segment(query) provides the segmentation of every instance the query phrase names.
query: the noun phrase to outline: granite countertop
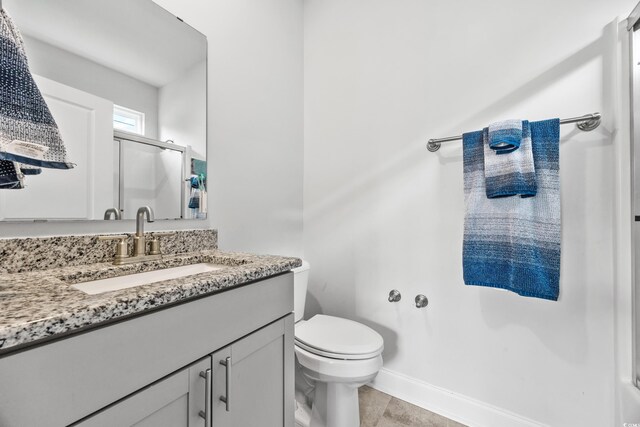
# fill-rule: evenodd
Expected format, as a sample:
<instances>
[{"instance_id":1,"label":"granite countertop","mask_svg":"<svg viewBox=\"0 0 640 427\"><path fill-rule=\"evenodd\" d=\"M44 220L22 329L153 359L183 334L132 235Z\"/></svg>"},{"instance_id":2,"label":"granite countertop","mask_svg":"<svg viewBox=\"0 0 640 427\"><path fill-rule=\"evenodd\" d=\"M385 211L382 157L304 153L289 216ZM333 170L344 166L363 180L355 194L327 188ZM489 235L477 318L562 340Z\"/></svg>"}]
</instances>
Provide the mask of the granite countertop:
<instances>
[{"instance_id":1,"label":"granite countertop","mask_svg":"<svg viewBox=\"0 0 640 427\"><path fill-rule=\"evenodd\" d=\"M297 258L224 252L214 249L163 256L162 260L117 266L105 262L48 269L29 272L19 272L0 275L0 355L25 346L98 325L105 322L155 309L187 299L225 290L235 286L285 272L301 265L301 260ZM95 295L89 295L71 287L72 284L98 279L191 264L209 262L227 266L218 270L166 281Z\"/></svg>"}]
</instances>

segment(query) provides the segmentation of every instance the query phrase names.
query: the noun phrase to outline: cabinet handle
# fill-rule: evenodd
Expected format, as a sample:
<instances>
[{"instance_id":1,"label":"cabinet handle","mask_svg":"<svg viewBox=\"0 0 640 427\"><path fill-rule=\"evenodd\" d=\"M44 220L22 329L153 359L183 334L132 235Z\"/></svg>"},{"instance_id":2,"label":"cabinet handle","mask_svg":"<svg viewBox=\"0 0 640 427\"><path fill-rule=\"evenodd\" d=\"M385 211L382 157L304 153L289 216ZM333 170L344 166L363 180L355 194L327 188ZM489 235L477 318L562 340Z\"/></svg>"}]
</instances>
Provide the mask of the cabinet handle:
<instances>
[{"instance_id":1,"label":"cabinet handle","mask_svg":"<svg viewBox=\"0 0 640 427\"><path fill-rule=\"evenodd\" d=\"M212 427L212 422L211 399L211 390L212 370L208 369L205 371L201 371L199 375L205 379L205 410L198 413L200 417L204 418L205 422L205 427Z\"/></svg>"},{"instance_id":2,"label":"cabinet handle","mask_svg":"<svg viewBox=\"0 0 640 427\"><path fill-rule=\"evenodd\" d=\"M226 382L225 389L225 396L220 396L219 400L225 403L225 407L227 412L229 412L229 395L230 385L231 363L232 365L231 357L226 357L226 359L219 362L219 364L225 367L225 378Z\"/></svg>"}]
</instances>

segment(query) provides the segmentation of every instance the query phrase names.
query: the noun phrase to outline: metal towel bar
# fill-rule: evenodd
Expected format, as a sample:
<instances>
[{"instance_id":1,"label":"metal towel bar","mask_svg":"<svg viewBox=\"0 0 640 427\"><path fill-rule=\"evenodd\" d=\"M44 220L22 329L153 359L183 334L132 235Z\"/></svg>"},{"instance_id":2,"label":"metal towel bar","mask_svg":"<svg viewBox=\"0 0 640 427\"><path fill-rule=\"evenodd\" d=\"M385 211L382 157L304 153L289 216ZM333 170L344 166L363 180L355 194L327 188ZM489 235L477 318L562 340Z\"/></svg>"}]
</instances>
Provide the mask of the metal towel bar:
<instances>
[{"instance_id":1,"label":"metal towel bar","mask_svg":"<svg viewBox=\"0 0 640 427\"><path fill-rule=\"evenodd\" d=\"M601 114L598 112L576 117L562 119L560 120L560 124L577 123L578 128L583 131L591 131L597 128L601 122ZM457 136L454 136L442 138L430 139L427 144L427 148L431 153L439 150L441 143L462 140L462 134Z\"/></svg>"}]
</instances>

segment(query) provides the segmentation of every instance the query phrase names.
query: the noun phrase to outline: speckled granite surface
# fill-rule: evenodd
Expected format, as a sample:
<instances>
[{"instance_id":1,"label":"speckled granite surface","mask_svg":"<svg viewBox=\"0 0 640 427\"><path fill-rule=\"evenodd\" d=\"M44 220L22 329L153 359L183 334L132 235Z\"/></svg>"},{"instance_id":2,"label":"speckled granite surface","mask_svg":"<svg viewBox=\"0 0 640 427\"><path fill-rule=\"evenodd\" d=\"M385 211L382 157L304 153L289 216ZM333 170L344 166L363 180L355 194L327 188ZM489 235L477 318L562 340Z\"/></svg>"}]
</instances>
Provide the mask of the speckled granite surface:
<instances>
[{"instance_id":1,"label":"speckled granite surface","mask_svg":"<svg viewBox=\"0 0 640 427\"><path fill-rule=\"evenodd\" d=\"M107 321L157 308L186 299L224 290L245 283L288 271L302 264L299 258L224 252L214 249L165 256L160 260L145 263L114 266L110 262L93 263L81 266L75 265L27 272L7 273L0 274L0 355L13 349L61 334L71 332ZM97 279L190 264L208 262L229 266L219 270L127 289L95 295L88 295L71 287L72 284Z\"/></svg>"},{"instance_id":2,"label":"speckled granite surface","mask_svg":"<svg viewBox=\"0 0 640 427\"><path fill-rule=\"evenodd\" d=\"M71 266L78 266L109 261L113 258L115 251L115 241L99 241L97 235L86 235L84 236L69 236L11 239L0 239L0 273L13 273L24 272ZM217 249L217 230L185 230L183 231L175 231L173 235L160 238L163 254L177 254L205 250ZM154 233L145 233L148 241ZM130 237L130 247L132 246Z\"/></svg>"}]
</instances>

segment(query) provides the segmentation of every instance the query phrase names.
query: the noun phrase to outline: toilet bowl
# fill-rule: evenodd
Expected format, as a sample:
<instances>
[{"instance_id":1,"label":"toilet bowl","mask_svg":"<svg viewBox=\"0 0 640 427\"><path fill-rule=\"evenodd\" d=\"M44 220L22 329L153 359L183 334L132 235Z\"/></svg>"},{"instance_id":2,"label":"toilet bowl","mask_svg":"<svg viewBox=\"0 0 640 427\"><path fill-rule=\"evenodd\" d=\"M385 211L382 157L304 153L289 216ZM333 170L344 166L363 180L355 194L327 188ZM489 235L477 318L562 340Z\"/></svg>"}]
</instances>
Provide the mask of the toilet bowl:
<instances>
[{"instance_id":1,"label":"toilet bowl","mask_svg":"<svg viewBox=\"0 0 640 427\"><path fill-rule=\"evenodd\" d=\"M303 266L294 270L295 316L296 394L296 426L301 427L359 427L359 415L358 387L368 383L375 377L382 366L383 339L376 331L355 321L327 315L317 315L306 321L302 320L309 268L309 264L303 261Z\"/></svg>"}]
</instances>

